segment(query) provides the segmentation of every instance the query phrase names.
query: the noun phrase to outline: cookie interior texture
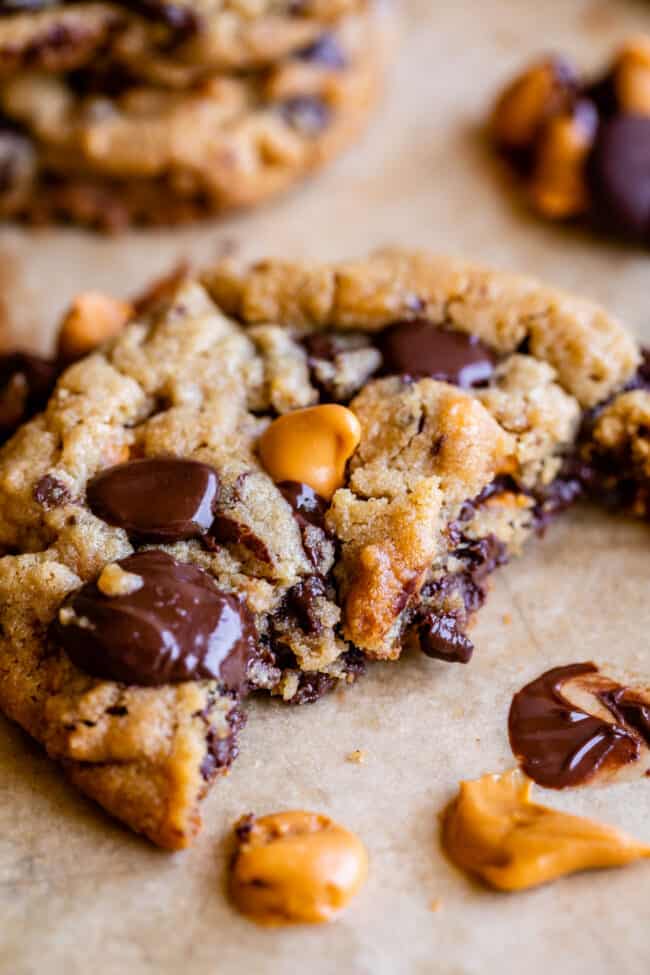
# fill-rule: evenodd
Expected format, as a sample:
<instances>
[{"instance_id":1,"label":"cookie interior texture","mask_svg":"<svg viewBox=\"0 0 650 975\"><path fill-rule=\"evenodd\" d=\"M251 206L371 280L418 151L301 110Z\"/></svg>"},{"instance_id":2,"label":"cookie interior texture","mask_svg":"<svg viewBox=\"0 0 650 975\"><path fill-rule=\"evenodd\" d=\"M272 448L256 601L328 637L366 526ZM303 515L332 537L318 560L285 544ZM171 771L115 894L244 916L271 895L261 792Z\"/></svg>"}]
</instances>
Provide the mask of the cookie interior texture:
<instances>
[{"instance_id":1,"label":"cookie interior texture","mask_svg":"<svg viewBox=\"0 0 650 975\"><path fill-rule=\"evenodd\" d=\"M213 778L233 761L241 718L238 689L217 679L184 680L152 687L95 678L75 665L57 641L53 622L66 598L99 577L104 567L152 547L208 573L220 591L240 599L258 635L246 672L248 691L268 692L290 703L311 702L331 688L357 680L368 660L394 660L409 646L445 661L467 662L473 650L466 626L484 600L488 573L510 558L555 514L586 491L646 516L650 400L640 350L622 326L599 307L524 278L444 258L393 251L350 263L316 266L269 260L246 268L228 260L198 276L178 279L167 296L160 290L118 337L62 373L46 409L18 430L0 452L0 620L1 626L0 705L58 759L73 782L130 826L170 849L188 845L200 826L199 803ZM98 473L127 461L171 457L198 461L217 472L220 486L211 529L176 541L143 541L100 516L89 486ZM275 484L259 462L256 443L274 417L318 403L344 403L361 423L361 443L348 464L344 483L326 503L298 484ZM436 379L420 374L424 361L434 362ZM407 352L416 333L419 355L409 364Z\"/></svg>"},{"instance_id":2,"label":"cookie interior texture","mask_svg":"<svg viewBox=\"0 0 650 975\"><path fill-rule=\"evenodd\" d=\"M68 220L112 231L133 223L173 224L259 203L288 188L344 149L361 130L379 93L392 36L390 16L383 8L355 2L325 2L300 6L286 4L286 12L298 26L311 25L302 40L264 64L238 68L203 62L191 51L184 66L180 47L163 43L169 27L155 18L141 21L145 32L163 30L157 57L171 61L167 69L153 70L150 53L135 46L127 60L119 60L115 37L127 44L119 27L110 27L108 47L69 65L44 65L37 56L24 58L0 75L0 217L39 222ZM93 17L119 18L125 13L122 4L48 5L43 12L0 18L0 54L5 33L19 22L33 26L36 19L68 17L90 23ZM228 23L227 33L244 15L237 3L183 4L181 9L207 8L192 37L183 43L196 45L210 33L206 23ZM247 19L265 38L263 12ZM315 22L307 16L310 8L322 14ZM270 4L269 17L284 5Z\"/></svg>"}]
</instances>

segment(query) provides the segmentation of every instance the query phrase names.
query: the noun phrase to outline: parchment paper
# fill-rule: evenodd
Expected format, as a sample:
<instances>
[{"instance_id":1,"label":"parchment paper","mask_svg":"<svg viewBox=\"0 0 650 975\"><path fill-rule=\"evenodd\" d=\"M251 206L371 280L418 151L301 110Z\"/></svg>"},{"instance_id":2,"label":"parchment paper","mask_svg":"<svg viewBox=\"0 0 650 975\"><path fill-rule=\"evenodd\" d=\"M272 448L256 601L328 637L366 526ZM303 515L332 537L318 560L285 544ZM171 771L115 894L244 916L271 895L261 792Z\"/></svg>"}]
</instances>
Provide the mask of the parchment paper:
<instances>
[{"instance_id":1,"label":"parchment paper","mask_svg":"<svg viewBox=\"0 0 650 975\"><path fill-rule=\"evenodd\" d=\"M376 666L357 687L301 709L289 710L274 702L252 702L239 760L204 805L205 831L192 851L169 856L127 832L68 787L54 765L13 725L0 721L0 971L5 975L115 975L242 975L339 972L354 975L459 975L525 972L529 975L641 975L650 969L650 865L574 877L526 895L497 895L472 884L445 861L437 845L437 814L462 779L511 766L505 724L511 693L551 665L593 659L649 674L648 529L584 509L565 518L520 561L501 571L474 633L478 651L469 667L446 666L415 655L396 665ZM496 87L533 52L558 47L596 67L626 32L650 28L650 5L619 0L412 0L404 4L404 38L385 104L363 144L305 189L261 213L180 233L134 234L109 241L70 231L29 233L10 228L0 232L0 298L4 341L47 349L57 314L78 289L92 286L126 294L184 255L206 262L225 247L238 246L245 256L275 254L341 257L393 242L464 254L493 264L528 271L605 302L650 340L649 255L540 224L508 195L475 129ZM235 914L224 897L225 838L233 820L245 811L265 812L301 806L330 814L361 834L371 853L371 874L363 892L339 922L323 928L262 931ZM619 825L650 843L650 781L611 788L559 794L537 792L545 801ZM358 747L366 752L365 765L346 763L346 755Z\"/></svg>"}]
</instances>

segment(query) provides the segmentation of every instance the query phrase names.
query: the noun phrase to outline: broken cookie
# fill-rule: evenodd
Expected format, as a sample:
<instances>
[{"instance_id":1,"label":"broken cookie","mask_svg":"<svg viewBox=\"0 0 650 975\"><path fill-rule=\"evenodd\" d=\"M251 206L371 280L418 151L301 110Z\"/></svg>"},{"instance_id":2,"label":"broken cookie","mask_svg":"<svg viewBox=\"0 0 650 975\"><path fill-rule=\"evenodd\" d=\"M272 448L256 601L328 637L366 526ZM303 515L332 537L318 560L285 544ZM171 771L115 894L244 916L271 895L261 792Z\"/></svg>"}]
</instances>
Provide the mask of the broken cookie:
<instances>
[{"instance_id":1,"label":"broken cookie","mask_svg":"<svg viewBox=\"0 0 650 975\"><path fill-rule=\"evenodd\" d=\"M330 689L355 683L369 660L395 660L410 646L437 660L467 663L474 649L467 627L485 599L489 575L586 490L599 497L596 469L626 450L635 458L624 476L639 497L647 492L648 472L641 460L642 423L633 422L649 396L641 351L622 325L597 306L524 278L420 253L389 251L358 261L328 265L268 261L245 266L227 260L199 275L178 274L146 302L136 302L131 320L93 353L64 369L48 402L0 450L0 706L59 759L68 777L114 814L164 847L189 845L200 826L199 804L213 778L233 760L245 693L269 693L292 705L313 702Z\"/></svg>"}]
</instances>

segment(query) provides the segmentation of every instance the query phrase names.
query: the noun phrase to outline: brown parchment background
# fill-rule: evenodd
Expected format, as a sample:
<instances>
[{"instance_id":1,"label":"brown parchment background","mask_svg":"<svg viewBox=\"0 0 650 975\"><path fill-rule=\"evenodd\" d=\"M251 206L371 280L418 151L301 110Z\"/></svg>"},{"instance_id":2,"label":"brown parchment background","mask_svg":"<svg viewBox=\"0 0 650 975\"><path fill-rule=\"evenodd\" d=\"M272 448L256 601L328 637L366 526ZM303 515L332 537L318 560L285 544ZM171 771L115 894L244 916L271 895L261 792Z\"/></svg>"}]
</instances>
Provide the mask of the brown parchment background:
<instances>
[{"instance_id":1,"label":"brown parchment background","mask_svg":"<svg viewBox=\"0 0 650 975\"><path fill-rule=\"evenodd\" d=\"M650 971L650 863L615 872L580 875L526 895L497 895L472 884L445 861L437 846L437 814L461 779L512 765L504 726L511 693L549 665L591 659L648 674L648 533L645 527L584 509L567 517L520 561L501 571L474 634L478 648L470 667L446 666L414 655L397 665L376 666L357 687L302 709L289 710L273 702L253 702L236 767L204 803L205 830L192 851L169 856L127 832L67 786L59 772L17 728L0 719L0 972L4 975L150 975L253 975L338 972L353 975L483 975L524 972L528 975L641 975ZM226 247L237 246L244 256L275 254L340 258L393 242L462 254L496 265L528 271L606 303L650 340L650 255L592 239L578 232L543 226L508 196L475 128L500 82L533 52L560 47L596 67L621 36L640 28L650 30L650 3L606 0L405 0L403 43L387 97L363 144L306 188L260 213L179 233L142 233L106 240L70 231L0 231L0 322L3 342L47 349L57 315L76 290L93 286L125 295L184 255L206 262ZM329 813L362 835L371 853L368 885L341 920L330 927L265 931L240 918L224 899L225 835L238 814L302 806ZM542 797L552 803L620 825L650 843L650 782ZM344 756L357 747L367 752L365 765L349 764Z\"/></svg>"}]
</instances>

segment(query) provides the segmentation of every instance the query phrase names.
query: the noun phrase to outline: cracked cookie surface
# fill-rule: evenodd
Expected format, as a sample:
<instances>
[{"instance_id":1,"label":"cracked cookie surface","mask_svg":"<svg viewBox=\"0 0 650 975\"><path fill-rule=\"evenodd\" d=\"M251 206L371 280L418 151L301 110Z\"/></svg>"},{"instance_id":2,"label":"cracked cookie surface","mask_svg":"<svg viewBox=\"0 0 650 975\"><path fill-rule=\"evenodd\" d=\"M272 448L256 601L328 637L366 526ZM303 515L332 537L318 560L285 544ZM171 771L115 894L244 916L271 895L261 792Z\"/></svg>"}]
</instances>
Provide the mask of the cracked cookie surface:
<instances>
[{"instance_id":1,"label":"cracked cookie surface","mask_svg":"<svg viewBox=\"0 0 650 975\"><path fill-rule=\"evenodd\" d=\"M647 475L640 439L645 433L636 399L645 402L640 351L623 327L599 307L518 276L489 271L460 261L395 251L358 261L324 266L271 261L247 267L228 260L196 277L179 277L161 298L142 304L119 336L63 372L45 410L19 429L0 454L0 611L3 651L0 667L0 706L60 760L72 780L117 816L165 847L188 845L199 826L199 802L212 779L236 754L240 688L213 669L157 686L87 673L84 652L100 638L95 615L143 604L153 548L171 564L199 571L200 590L214 586L222 607L239 599L257 636L246 660L246 690L270 692L292 703L311 702L333 686L354 682L368 659L396 659L407 645L441 660L467 662L473 650L466 626L485 598L487 575L518 552L541 525L583 490L574 465L596 449L605 454L628 439L639 485ZM308 482L273 481L258 447L273 424L309 408L325 409L313 436L350 413L359 436L344 472L337 472L331 499L320 498ZM111 493L122 476L143 478L147 460L170 464L169 458L191 461L197 504L183 507L182 531L172 535L156 517L156 481L137 480L144 503L135 509L127 491ZM407 358L415 325L435 364L433 379ZM77 626L72 655L61 630ZM393 360L402 336L408 336L397 372ZM211 482L210 510L199 503ZM156 633L147 646L158 653Z\"/></svg>"}]
</instances>

